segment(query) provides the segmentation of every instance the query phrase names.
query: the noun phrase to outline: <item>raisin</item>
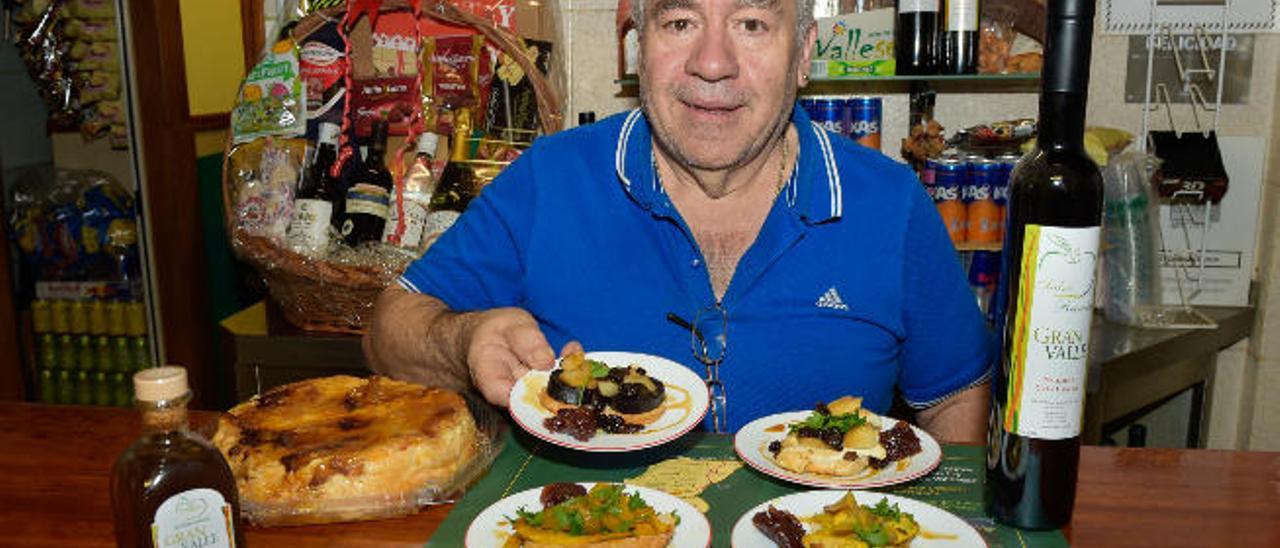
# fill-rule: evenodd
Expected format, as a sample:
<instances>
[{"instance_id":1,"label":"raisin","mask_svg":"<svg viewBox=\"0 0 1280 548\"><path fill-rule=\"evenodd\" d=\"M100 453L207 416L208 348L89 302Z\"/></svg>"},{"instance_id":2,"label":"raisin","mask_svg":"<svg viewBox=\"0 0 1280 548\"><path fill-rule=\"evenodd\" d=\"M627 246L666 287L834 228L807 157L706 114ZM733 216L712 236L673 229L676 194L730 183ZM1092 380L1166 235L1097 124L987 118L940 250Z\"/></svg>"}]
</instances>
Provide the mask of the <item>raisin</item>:
<instances>
[{"instance_id":1,"label":"raisin","mask_svg":"<svg viewBox=\"0 0 1280 548\"><path fill-rule=\"evenodd\" d=\"M574 498L587 494L587 489L579 484L560 482L546 485L543 489L540 496L540 501L544 507L549 507L557 505Z\"/></svg>"},{"instance_id":2,"label":"raisin","mask_svg":"<svg viewBox=\"0 0 1280 548\"><path fill-rule=\"evenodd\" d=\"M768 451L772 454L776 456L780 451L782 447L781 441L776 440L769 443L768 447Z\"/></svg>"}]
</instances>

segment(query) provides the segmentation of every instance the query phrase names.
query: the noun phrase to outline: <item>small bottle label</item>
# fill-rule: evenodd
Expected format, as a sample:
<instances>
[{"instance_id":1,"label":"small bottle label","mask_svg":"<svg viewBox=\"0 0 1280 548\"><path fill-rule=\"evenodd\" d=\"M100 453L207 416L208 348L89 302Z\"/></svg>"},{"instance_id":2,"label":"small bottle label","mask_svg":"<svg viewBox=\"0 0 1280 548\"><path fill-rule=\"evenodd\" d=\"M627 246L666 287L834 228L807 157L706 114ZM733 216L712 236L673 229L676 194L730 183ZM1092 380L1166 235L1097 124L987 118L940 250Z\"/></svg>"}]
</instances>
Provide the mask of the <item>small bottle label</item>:
<instances>
[{"instance_id":1,"label":"small bottle label","mask_svg":"<svg viewBox=\"0 0 1280 548\"><path fill-rule=\"evenodd\" d=\"M428 214L425 219L425 225L423 231L424 238L432 241L437 238L446 231L460 218L461 214L455 211L447 210L438 210Z\"/></svg>"},{"instance_id":2,"label":"small bottle label","mask_svg":"<svg viewBox=\"0 0 1280 548\"><path fill-rule=\"evenodd\" d=\"M394 241L399 222L399 208L394 205L388 209L390 214L384 230L383 241L387 243L398 245L405 248L416 249L419 245L422 239L423 230L426 222L427 210L423 202L406 198L400 204L404 212L404 231L399 237L398 242Z\"/></svg>"},{"instance_id":3,"label":"small bottle label","mask_svg":"<svg viewBox=\"0 0 1280 548\"><path fill-rule=\"evenodd\" d=\"M231 548L235 546L232 513L232 508L218 491L206 488L199 488L185 491L171 496L158 507L151 528L153 545L162 548L172 547Z\"/></svg>"},{"instance_id":4,"label":"small bottle label","mask_svg":"<svg viewBox=\"0 0 1280 548\"><path fill-rule=\"evenodd\" d=\"M948 9L946 23L946 30L963 32L968 31L976 31L978 28L978 0L954 0L947 3Z\"/></svg>"},{"instance_id":5,"label":"small bottle label","mask_svg":"<svg viewBox=\"0 0 1280 548\"><path fill-rule=\"evenodd\" d=\"M380 186L364 183L357 183L348 190L346 201L346 210L348 214L370 214L384 219L388 218L389 195L388 191Z\"/></svg>"},{"instance_id":6,"label":"small bottle label","mask_svg":"<svg viewBox=\"0 0 1280 548\"><path fill-rule=\"evenodd\" d=\"M898 4L898 13L928 12L939 12L939 0L900 0Z\"/></svg>"},{"instance_id":7,"label":"small bottle label","mask_svg":"<svg viewBox=\"0 0 1280 548\"><path fill-rule=\"evenodd\" d=\"M332 216L333 204L325 200L309 199L300 199L295 202L293 214L286 238L287 246L293 251L313 256L327 248L329 238L328 231Z\"/></svg>"},{"instance_id":8,"label":"small bottle label","mask_svg":"<svg viewBox=\"0 0 1280 548\"><path fill-rule=\"evenodd\" d=\"M1004 430L1014 434L1038 439L1055 440L1078 436L1081 430L1089 341L1094 299L1095 271L1100 233L1099 227L1079 228L1054 227L1026 224L1015 316L1011 319L1013 331Z\"/></svg>"}]
</instances>

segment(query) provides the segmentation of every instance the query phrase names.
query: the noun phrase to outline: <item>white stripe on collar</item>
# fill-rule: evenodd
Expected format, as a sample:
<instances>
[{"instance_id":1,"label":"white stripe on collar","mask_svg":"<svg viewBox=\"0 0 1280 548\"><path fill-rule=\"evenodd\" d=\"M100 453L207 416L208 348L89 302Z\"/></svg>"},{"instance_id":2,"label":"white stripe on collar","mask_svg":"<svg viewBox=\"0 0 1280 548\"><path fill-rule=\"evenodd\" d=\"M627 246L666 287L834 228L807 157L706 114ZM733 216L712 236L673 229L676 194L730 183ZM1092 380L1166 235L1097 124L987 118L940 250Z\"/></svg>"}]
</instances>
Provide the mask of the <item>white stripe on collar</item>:
<instances>
[{"instance_id":1,"label":"white stripe on collar","mask_svg":"<svg viewBox=\"0 0 1280 548\"><path fill-rule=\"evenodd\" d=\"M831 203L830 212L832 218L840 217L842 213L842 190L837 166L826 130L815 122L811 122L815 134L819 142L827 173Z\"/></svg>"},{"instance_id":2,"label":"white stripe on collar","mask_svg":"<svg viewBox=\"0 0 1280 548\"><path fill-rule=\"evenodd\" d=\"M622 125L615 153L615 167L617 174L625 186L629 191L631 184L625 170L625 162L628 142L631 133L635 125L642 116L642 110L637 108L632 111Z\"/></svg>"}]
</instances>

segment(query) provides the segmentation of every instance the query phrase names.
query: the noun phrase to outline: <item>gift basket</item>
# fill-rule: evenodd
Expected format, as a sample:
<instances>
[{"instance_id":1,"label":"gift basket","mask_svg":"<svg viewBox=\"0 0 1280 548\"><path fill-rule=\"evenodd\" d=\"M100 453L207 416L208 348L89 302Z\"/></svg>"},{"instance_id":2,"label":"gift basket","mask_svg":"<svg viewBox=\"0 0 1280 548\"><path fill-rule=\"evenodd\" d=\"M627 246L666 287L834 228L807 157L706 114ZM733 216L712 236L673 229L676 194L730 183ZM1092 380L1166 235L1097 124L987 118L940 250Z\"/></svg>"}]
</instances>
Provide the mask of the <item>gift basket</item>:
<instances>
[{"instance_id":1,"label":"gift basket","mask_svg":"<svg viewBox=\"0 0 1280 548\"><path fill-rule=\"evenodd\" d=\"M544 10L532 15L535 26L555 28L538 20L553 17L554 3L532 8L512 0L461 3L454 0L351 0L344 2L303 2L299 20L288 25L241 84L224 153L223 192L226 226L234 252L259 271L287 320L308 331L361 333L379 294L463 212L468 202L536 137L560 130L563 116L552 82L552 41L520 38L514 28L526 9Z\"/></svg>"}]
</instances>

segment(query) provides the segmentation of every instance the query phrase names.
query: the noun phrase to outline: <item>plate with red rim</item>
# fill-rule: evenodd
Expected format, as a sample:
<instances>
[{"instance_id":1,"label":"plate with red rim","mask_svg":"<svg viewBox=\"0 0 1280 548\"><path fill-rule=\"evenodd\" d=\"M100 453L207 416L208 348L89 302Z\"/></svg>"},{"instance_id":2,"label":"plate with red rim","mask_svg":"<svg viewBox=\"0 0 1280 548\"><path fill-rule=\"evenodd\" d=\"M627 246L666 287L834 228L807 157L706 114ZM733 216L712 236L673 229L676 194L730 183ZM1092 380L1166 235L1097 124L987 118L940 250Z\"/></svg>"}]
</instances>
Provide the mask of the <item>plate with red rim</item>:
<instances>
[{"instance_id":1,"label":"plate with red rim","mask_svg":"<svg viewBox=\"0 0 1280 548\"><path fill-rule=\"evenodd\" d=\"M912 516L920 527L920 533L908 544L913 548L950 547L984 547L989 545L975 528L958 516L930 504L910 498L889 494L865 491L818 490L790 494L764 502L743 514L735 524L731 532L731 545L735 548L776 548L776 544L755 527L752 518L770 506L787 511L799 518L806 531L811 531L803 519L823 512L823 507L835 503L850 491L860 505L874 506L882 500L898 505L899 510Z\"/></svg>"},{"instance_id":2,"label":"plate with red rim","mask_svg":"<svg viewBox=\"0 0 1280 548\"><path fill-rule=\"evenodd\" d=\"M921 452L900 461L896 461L879 470L867 469L852 476L836 476L812 473L803 473L785 469L778 464L768 450L769 443L782 440L787 435L787 425L804 420L813 411L796 411L776 414L756 419L740 429L734 437L735 453L749 466L763 473L785 481L813 487L836 489L861 489L886 486L911 481L929 474L940 464L942 456L941 447L933 437L918 427L911 425L912 430L919 439ZM880 416L882 432L893 427L897 420Z\"/></svg>"},{"instance_id":3,"label":"plate with red rim","mask_svg":"<svg viewBox=\"0 0 1280 548\"><path fill-rule=\"evenodd\" d=\"M476 516L467 529L464 542L465 548L500 548L514 532L509 521L517 515L517 510L522 508L528 511L537 511L543 508L540 499L542 487L537 487L508 496L492 504ZM642 499L659 513L675 512L679 521L667 546L674 547L704 548L710 546L712 530L707 517L687 502L663 491L624 484L623 493L639 494ZM587 482L579 482L589 490L596 484Z\"/></svg>"},{"instance_id":4,"label":"plate with red rim","mask_svg":"<svg viewBox=\"0 0 1280 548\"><path fill-rule=\"evenodd\" d=\"M544 421L554 415L539 402L539 395L546 387L551 371L532 371L515 382L509 394L509 410L514 420L520 427L536 437L553 444L578 450L596 452L626 452L657 446L679 438L699 424L709 408L709 394L705 382L690 369L676 362L654 355L626 352L588 352L585 357L616 368L634 365L643 368L647 374L665 385L666 398L662 404L666 409L660 417L640 431L632 434L612 434L599 431L587 441L579 440L566 433L554 432L545 427Z\"/></svg>"}]
</instances>

